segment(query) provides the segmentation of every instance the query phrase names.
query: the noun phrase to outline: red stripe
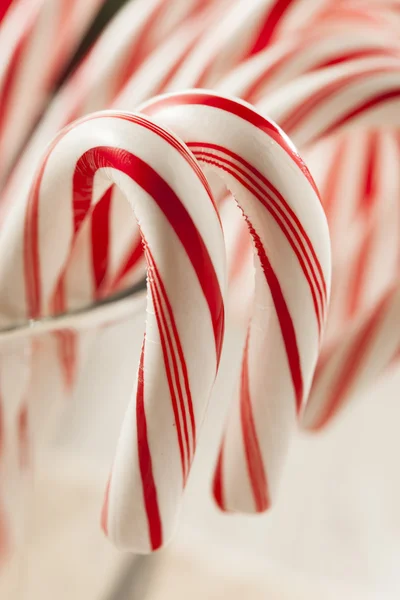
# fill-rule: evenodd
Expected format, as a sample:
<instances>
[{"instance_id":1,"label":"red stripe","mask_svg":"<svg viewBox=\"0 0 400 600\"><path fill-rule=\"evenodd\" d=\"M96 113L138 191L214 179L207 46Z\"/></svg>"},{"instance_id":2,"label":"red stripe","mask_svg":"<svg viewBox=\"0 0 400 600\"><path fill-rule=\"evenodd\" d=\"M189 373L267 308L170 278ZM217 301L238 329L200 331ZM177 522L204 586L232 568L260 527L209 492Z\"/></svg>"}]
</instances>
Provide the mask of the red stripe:
<instances>
[{"instance_id":1,"label":"red stripe","mask_svg":"<svg viewBox=\"0 0 400 600\"><path fill-rule=\"evenodd\" d=\"M350 51L341 54L337 54L332 57L318 63L313 68L314 70L328 68L326 67L336 66L343 63L362 59L379 57L383 56L384 57L399 58L399 53L393 49L389 48L372 47Z\"/></svg>"},{"instance_id":2,"label":"red stripe","mask_svg":"<svg viewBox=\"0 0 400 600\"><path fill-rule=\"evenodd\" d=\"M257 512L261 512L266 510L270 504L267 479L257 435L252 408L250 394L248 364L248 355L249 335L247 339L243 357L241 380L240 409L242 431L245 453L248 471L254 499Z\"/></svg>"},{"instance_id":3,"label":"red stripe","mask_svg":"<svg viewBox=\"0 0 400 600\"><path fill-rule=\"evenodd\" d=\"M331 225L332 213L336 207L337 203L336 199L339 192L339 186L341 179L343 169L346 164L347 154L347 138L341 138L336 144L333 156L330 160L329 168L325 179L323 193L321 194L323 207L329 223Z\"/></svg>"},{"instance_id":4,"label":"red stripe","mask_svg":"<svg viewBox=\"0 0 400 600\"><path fill-rule=\"evenodd\" d=\"M170 393L171 402L173 409L176 429L181 460L182 472L184 484L186 483L190 462L188 433L186 416L176 359L170 333L168 327L159 292L153 273L153 264L150 256L148 256L148 264L147 279L151 290L155 315L157 322L160 338L160 342L162 349L166 374ZM174 382L176 385L178 393L180 410L179 411ZM169 360L169 353L172 361L172 369ZM182 435L181 418L184 431ZM185 438L185 445L184 443L183 434Z\"/></svg>"},{"instance_id":5,"label":"red stripe","mask_svg":"<svg viewBox=\"0 0 400 600\"><path fill-rule=\"evenodd\" d=\"M311 429L317 430L323 427L337 412L344 402L358 373L362 367L363 361L368 351L382 321L394 292L389 292L378 304L370 316L363 325L346 354L345 360L342 363L341 371L334 384L329 391L330 392L325 402L323 411L316 422L312 424Z\"/></svg>"},{"instance_id":6,"label":"red stripe","mask_svg":"<svg viewBox=\"0 0 400 600\"><path fill-rule=\"evenodd\" d=\"M326 100L332 97L347 86L357 83L360 80L364 80L367 76L378 75L385 72L392 72L394 67L380 67L382 68L365 69L363 72L353 73L349 75L345 74L339 78L328 83L308 97L302 100L301 106L297 104L280 122L281 127L289 134L303 121ZM319 139L323 135L327 135L339 126L347 117L340 117L335 123L327 127L323 133L318 134ZM313 142L317 141L314 138Z\"/></svg>"},{"instance_id":7,"label":"red stripe","mask_svg":"<svg viewBox=\"0 0 400 600\"><path fill-rule=\"evenodd\" d=\"M380 92L368 100L363 102L342 117L341 117L323 131L319 136L328 135L338 128L346 124L347 122L365 112L374 108L384 102L397 99L400 97L400 89L395 89L384 92Z\"/></svg>"},{"instance_id":8,"label":"red stripe","mask_svg":"<svg viewBox=\"0 0 400 600\"><path fill-rule=\"evenodd\" d=\"M147 252L151 259L151 262L162 297L164 303L165 303L167 311L181 366L182 373L187 402L190 422L192 435L191 436L192 448L194 452L196 445L196 424L194 414L192 398L186 361L183 351L182 345L174 316L173 311L164 283L161 277L149 247L147 247ZM186 433L186 414L185 405L181 394L179 378L179 373L176 372L177 381L179 384L179 388L182 410L184 416L185 428L185 435ZM189 460L193 459L190 450L189 441L187 438L187 444ZM173 352L172 344L171 346L171 351Z\"/></svg>"},{"instance_id":9,"label":"red stripe","mask_svg":"<svg viewBox=\"0 0 400 600\"><path fill-rule=\"evenodd\" d=\"M152 550L158 549L163 544L163 533L156 486L153 473L152 461L148 439L147 423L145 411L144 398L144 381L145 377L144 370L144 360L145 340L143 342L138 375L138 383L136 399L136 414L139 464L141 476L143 498L147 517L150 541Z\"/></svg>"},{"instance_id":10,"label":"red stripe","mask_svg":"<svg viewBox=\"0 0 400 600\"><path fill-rule=\"evenodd\" d=\"M323 318L321 314L325 312L325 305L326 295L322 291L311 261L297 232L290 221L274 199L267 194L251 177L232 162L208 153L200 152L195 153L196 157L203 162L214 165L229 173L256 197L263 205L273 217L281 229L296 255L304 275L307 280L312 297L319 328L320 331L322 327ZM308 272L302 254L298 249L286 228L285 222L295 237L302 251L311 271L311 278ZM240 173L247 178L250 184L236 174ZM315 291L315 286L321 303L321 309L318 302ZM228 164L232 169L226 168L222 163ZM275 211L276 210L282 216L282 220ZM261 191L261 195L257 192L257 188ZM250 186L255 185L256 191ZM323 284L326 283L322 277ZM269 203L265 200L269 199Z\"/></svg>"},{"instance_id":11,"label":"red stripe","mask_svg":"<svg viewBox=\"0 0 400 600\"><path fill-rule=\"evenodd\" d=\"M376 179L378 162L378 156L379 152L378 150L379 136L377 131L370 132L368 137L367 154L365 165L365 170L364 185L359 200L359 208L365 213L369 213L371 209L375 204L375 201L377 197L377 183Z\"/></svg>"},{"instance_id":12,"label":"red stripe","mask_svg":"<svg viewBox=\"0 0 400 600\"><path fill-rule=\"evenodd\" d=\"M347 308L348 318L356 315L360 307L362 299L369 261L373 248L373 239L376 228L374 216L371 212L379 197L379 193L377 189L376 175L377 173L378 136L377 132L371 132L369 135L365 168L364 184L361 189L358 206L356 210L356 218L360 219L360 212L365 221L364 225L366 228L355 262L353 276L349 285L349 300Z\"/></svg>"},{"instance_id":13,"label":"red stripe","mask_svg":"<svg viewBox=\"0 0 400 600\"><path fill-rule=\"evenodd\" d=\"M252 108L234 100L206 93L183 93L163 97L158 100L153 101L140 110L146 114L157 116L157 113L170 106L175 107L181 105L195 105L212 107L232 114L250 123L273 139L290 157L310 183L319 198L319 193L314 181L306 166L291 144L289 144L285 135L276 125L266 119Z\"/></svg>"},{"instance_id":14,"label":"red stripe","mask_svg":"<svg viewBox=\"0 0 400 600\"><path fill-rule=\"evenodd\" d=\"M18 452L19 465L21 469L25 469L29 466L30 460L29 436L28 425L28 412L27 405L24 403L21 407L18 414L17 421Z\"/></svg>"},{"instance_id":15,"label":"red stripe","mask_svg":"<svg viewBox=\"0 0 400 600\"><path fill-rule=\"evenodd\" d=\"M67 391L71 391L76 380L78 360L77 361L78 347L77 334L72 330L67 330L56 331L52 334L57 342L57 352L64 384ZM53 315L65 313L67 309L65 298L65 279L62 274L58 280L52 297L50 301L50 310Z\"/></svg>"},{"instance_id":16,"label":"red stripe","mask_svg":"<svg viewBox=\"0 0 400 600\"><path fill-rule=\"evenodd\" d=\"M221 510L226 510L226 503L224 495L223 476L222 468L223 462L223 447L221 447L218 458L213 481L213 492L214 498L217 504Z\"/></svg>"},{"instance_id":17,"label":"red stripe","mask_svg":"<svg viewBox=\"0 0 400 600\"><path fill-rule=\"evenodd\" d=\"M246 55L247 58L254 55L267 47L274 36L276 29L284 14L292 3L292 0L275 0L275 1L263 22L256 40L248 51Z\"/></svg>"},{"instance_id":18,"label":"red stripe","mask_svg":"<svg viewBox=\"0 0 400 600\"><path fill-rule=\"evenodd\" d=\"M27 205L26 214L24 224L24 265L25 287L28 310L28 316L33 319L40 317L42 300L41 295L41 281L40 266L39 243L39 215L38 211L39 199L39 188L46 164L46 161L44 161L32 188Z\"/></svg>"},{"instance_id":19,"label":"red stripe","mask_svg":"<svg viewBox=\"0 0 400 600\"><path fill-rule=\"evenodd\" d=\"M60 331L57 331L53 333L57 341L57 351L59 358L64 384L68 392L71 391L76 379L78 362L77 357L78 353L77 342L77 336L75 332L71 330L64 330Z\"/></svg>"},{"instance_id":20,"label":"red stripe","mask_svg":"<svg viewBox=\"0 0 400 600\"><path fill-rule=\"evenodd\" d=\"M108 535L108 522L109 500L109 496L111 480L111 477L109 477L106 487L104 499L101 514L101 527L104 532L107 537Z\"/></svg>"},{"instance_id":21,"label":"red stripe","mask_svg":"<svg viewBox=\"0 0 400 600\"><path fill-rule=\"evenodd\" d=\"M110 218L110 212L113 188L112 184L106 191L93 210L91 220L91 241L92 259L94 279L96 294L98 297L98 291L106 276L109 258Z\"/></svg>"}]
</instances>

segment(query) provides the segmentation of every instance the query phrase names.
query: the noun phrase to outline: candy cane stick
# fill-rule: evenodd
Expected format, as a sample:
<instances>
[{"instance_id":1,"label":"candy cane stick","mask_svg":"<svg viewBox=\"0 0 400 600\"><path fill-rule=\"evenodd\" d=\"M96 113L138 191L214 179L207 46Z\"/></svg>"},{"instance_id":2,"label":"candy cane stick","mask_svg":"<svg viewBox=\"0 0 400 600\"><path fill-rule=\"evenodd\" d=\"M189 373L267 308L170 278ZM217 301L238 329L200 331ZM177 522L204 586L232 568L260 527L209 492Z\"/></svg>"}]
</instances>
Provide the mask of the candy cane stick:
<instances>
[{"instance_id":1,"label":"candy cane stick","mask_svg":"<svg viewBox=\"0 0 400 600\"><path fill-rule=\"evenodd\" d=\"M395 111L399 94L398 75L400 61L396 59L376 59L360 61L353 65L339 66L297 79L289 89L296 95L279 107L278 94L269 97L260 107L270 109L279 121L303 147L354 123L376 127L383 125L397 126ZM301 102L301 111L297 110Z\"/></svg>"},{"instance_id":2,"label":"candy cane stick","mask_svg":"<svg viewBox=\"0 0 400 600\"><path fill-rule=\"evenodd\" d=\"M218 365L224 328L224 307L223 294L225 273L222 228L205 178L193 157L176 137L143 116L111 112L90 116L62 132L48 150L37 175L28 201L19 205L13 213L13 227L9 227L0 241L1 246L8 249L8 259L3 251L0 261L2 323L24 316L39 317L47 314L66 262L85 219L92 209L93 188L118 185L130 203L140 224L148 271L148 296L146 330L135 388L122 430L104 506L103 527L117 545L143 552L158 548L170 537L195 448L197 437Z\"/></svg>"},{"instance_id":3,"label":"candy cane stick","mask_svg":"<svg viewBox=\"0 0 400 600\"><path fill-rule=\"evenodd\" d=\"M83 3L76 0L15 0L1 25L0 34L0 47L2 51L2 59L0 67L0 149L1 155L0 180L3 180L42 109L55 84L91 19L98 9L103 0L90 0Z\"/></svg>"},{"instance_id":4,"label":"candy cane stick","mask_svg":"<svg viewBox=\"0 0 400 600\"><path fill-rule=\"evenodd\" d=\"M352 36L348 32L338 32L329 21L316 30L311 29L306 36L300 31L290 39L285 38L263 52L244 62L219 82L217 89L222 92L237 95L252 103L257 103L268 93L290 81L301 74L333 65L370 57L389 56L399 56L400 46L396 36L389 31L365 26L357 30L352 29Z\"/></svg>"},{"instance_id":5,"label":"candy cane stick","mask_svg":"<svg viewBox=\"0 0 400 600\"><path fill-rule=\"evenodd\" d=\"M305 3L291 0L260 0L250 3L245 0L240 0L234 8L202 39L182 66L168 86L168 90L178 90L184 87L213 87L220 77L236 66L242 61L266 48L276 34L278 28L283 30L289 12L295 13L298 24L314 17L314 13L324 4L324 0L316 3L311 8L307 2L307 11L302 9Z\"/></svg>"},{"instance_id":6,"label":"candy cane stick","mask_svg":"<svg viewBox=\"0 0 400 600\"><path fill-rule=\"evenodd\" d=\"M140 108L162 124L172 128L184 139L206 172L210 169L217 172L235 196L244 214L254 243L255 287L252 316L243 357L239 399L235 402L219 461L214 491L217 500L224 509L253 512L265 510L275 494L282 462L298 412L307 396L318 354L321 334L325 320L330 283L330 255L327 225L313 181L302 161L279 129L246 104L209 92L195 90L156 98Z\"/></svg>"}]
</instances>

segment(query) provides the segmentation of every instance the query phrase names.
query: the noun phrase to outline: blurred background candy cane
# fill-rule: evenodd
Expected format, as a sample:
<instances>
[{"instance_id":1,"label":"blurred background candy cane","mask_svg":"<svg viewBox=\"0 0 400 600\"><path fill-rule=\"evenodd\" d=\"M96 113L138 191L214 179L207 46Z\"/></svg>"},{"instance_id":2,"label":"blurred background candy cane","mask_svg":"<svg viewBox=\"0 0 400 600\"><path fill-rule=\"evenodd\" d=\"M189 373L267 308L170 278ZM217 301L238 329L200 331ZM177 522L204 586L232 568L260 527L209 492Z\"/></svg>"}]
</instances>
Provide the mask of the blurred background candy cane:
<instances>
[{"instance_id":1,"label":"blurred background candy cane","mask_svg":"<svg viewBox=\"0 0 400 600\"><path fill-rule=\"evenodd\" d=\"M0 47L4 50L0 66L0 149L1 153L0 182L4 183L8 172L50 97L58 80L62 74L87 28L104 0L89 0L83 3L75 0L15 0L5 15L0 26Z\"/></svg>"},{"instance_id":2,"label":"blurred background candy cane","mask_svg":"<svg viewBox=\"0 0 400 600\"><path fill-rule=\"evenodd\" d=\"M398 352L400 341L398 330L395 324L399 314L393 290L398 286L400 245L397 202L398 178L395 174L399 148L389 133L379 136L374 130L381 125L398 128L399 69L400 65L398 59L368 59L346 67L341 66L300 78L266 101L266 111L271 112L301 146L305 147L327 134L343 129L362 127L373 128L365 145L367 162L366 179L359 181L362 195L352 197L360 198L361 204L352 204L350 219L354 224L355 245L350 253L344 246L341 256L337 256L337 270L335 274L339 297L336 302L342 307L340 319L336 318L327 332L326 348L321 357L321 362L314 383L316 394L311 394L310 403L305 415L307 426L316 427L325 423L358 387L364 387L389 365ZM381 328L385 328L386 338L381 337ZM289 92L284 103L282 97ZM383 256L385 268L380 264Z\"/></svg>"}]
</instances>

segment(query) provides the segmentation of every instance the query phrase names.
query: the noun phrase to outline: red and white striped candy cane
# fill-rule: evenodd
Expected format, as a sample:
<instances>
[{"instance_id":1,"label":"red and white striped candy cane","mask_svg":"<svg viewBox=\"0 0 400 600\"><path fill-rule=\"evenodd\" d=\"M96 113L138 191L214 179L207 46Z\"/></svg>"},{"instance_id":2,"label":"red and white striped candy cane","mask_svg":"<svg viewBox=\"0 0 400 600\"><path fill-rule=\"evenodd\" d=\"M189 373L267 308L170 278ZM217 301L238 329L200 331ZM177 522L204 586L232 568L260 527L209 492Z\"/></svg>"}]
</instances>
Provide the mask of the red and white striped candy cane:
<instances>
[{"instance_id":1,"label":"red and white striped candy cane","mask_svg":"<svg viewBox=\"0 0 400 600\"><path fill-rule=\"evenodd\" d=\"M76 0L15 0L1 24L0 31L0 47L2 51L2 58L0 66L0 181L3 181L42 110L57 81L91 20L104 0L90 0L83 2Z\"/></svg>"},{"instance_id":2,"label":"red and white striped candy cane","mask_svg":"<svg viewBox=\"0 0 400 600\"><path fill-rule=\"evenodd\" d=\"M139 109L177 132L189 147L205 171L216 171L237 200L246 220L254 244L255 285L252 312L238 385L239 389L226 432L216 474L214 492L219 505L224 509L257 512L265 510L274 496L283 460L298 411L302 409L310 387L326 316L330 284L330 251L327 225L314 182L294 148L278 127L255 111L250 105L206 91L196 90L158 97Z\"/></svg>"},{"instance_id":3,"label":"red and white striped candy cane","mask_svg":"<svg viewBox=\"0 0 400 600\"><path fill-rule=\"evenodd\" d=\"M63 120L62 126L73 119L98 109L107 107L131 76L143 62L169 35L174 33L180 24L191 18L195 18L201 21L203 13L212 8L211 0L191 0L184 2L177 0L131 0L114 18L100 37L87 58L67 83L58 100L59 106L54 109L58 113L58 118ZM63 108L67 114L62 115Z\"/></svg>"},{"instance_id":4,"label":"red and white striped candy cane","mask_svg":"<svg viewBox=\"0 0 400 600\"><path fill-rule=\"evenodd\" d=\"M37 174L28 200L15 207L8 227L1 239L0 277L2 284L0 291L1 320L3 325L22 317L39 318L49 313L66 263L85 221L93 211L99 189L117 185L128 200L140 225L147 266L148 293L145 335L135 387L122 429L103 509L103 528L117 545L143 553L158 548L168 540L174 528L181 497L186 482L209 395L218 367L224 331L224 297L225 257L222 227L208 184L197 162L179 139L146 117L127 113L107 112L90 116L62 131L49 148Z\"/></svg>"},{"instance_id":5,"label":"red and white striped candy cane","mask_svg":"<svg viewBox=\"0 0 400 600\"><path fill-rule=\"evenodd\" d=\"M173 91L188 87L213 87L219 79L244 60L260 52L270 44L275 39L315 18L327 0L316 1L311 7L308 0L256 0L250 3L245 0L239 0L231 10L227 12L226 17L216 23L193 50L170 82L166 91Z\"/></svg>"},{"instance_id":6,"label":"red and white striped candy cane","mask_svg":"<svg viewBox=\"0 0 400 600\"><path fill-rule=\"evenodd\" d=\"M257 55L252 57L240 65L219 82L216 88L221 92L237 95L250 102L256 104L267 94L297 77L305 73L335 65L376 56L399 56L400 50L400 44L394 32L370 26L363 26L351 31L351 37L349 33L350 25L345 22L343 26L344 31L339 31L328 21L322 23L320 28L315 30L311 25L306 36L304 31L299 31L289 39L284 38Z\"/></svg>"}]
</instances>

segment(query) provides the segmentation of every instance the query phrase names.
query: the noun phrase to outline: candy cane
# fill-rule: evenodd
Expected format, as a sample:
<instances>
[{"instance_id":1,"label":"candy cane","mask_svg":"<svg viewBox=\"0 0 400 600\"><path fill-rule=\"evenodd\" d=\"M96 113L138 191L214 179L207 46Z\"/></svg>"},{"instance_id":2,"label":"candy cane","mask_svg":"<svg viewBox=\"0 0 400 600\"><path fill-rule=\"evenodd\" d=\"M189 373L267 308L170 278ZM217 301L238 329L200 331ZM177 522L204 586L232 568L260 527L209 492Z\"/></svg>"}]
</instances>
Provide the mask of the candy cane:
<instances>
[{"instance_id":1,"label":"candy cane","mask_svg":"<svg viewBox=\"0 0 400 600\"><path fill-rule=\"evenodd\" d=\"M399 56L400 46L396 36L389 31L365 26L357 30L352 29L351 37L343 24L344 32L338 32L328 20L322 23L320 28L315 30L312 26L306 37L301 30L290 39L284 38L268 49L244 62L230 73L218 83L217 88L220 92L238 95L252 103L257 103L267 94L302 74L337 64L374 57L385 56Z\"/></svg>"},{"instance_id":2,"label":"candy cane","mask_svg":"<svg viewBox=\"0 0 400 600\"><path fill-rule=\"evenodd\" d=\"M168 90L178 90L184 87L213 87L219 78L247 58L260 52L269 45L280 30L285 31L287 21L291 22L291 16L297 25L314 18L324 1L315 3L311 8L309 2L289 0L257 0L250 3L245 0L240 0L232 10L200 41L168 86ZM307 10L303 10L305 4L307 4ZM293 28L288 25L286 30Z\"/></svg>"},{"instance_id":3,"label":"candy cane","mask_svg":"<svg viewBox=\"0 0 400 600\"><path fill-rule=\"evenodd\" d=\"M217 172L237 199L247 222L254 243L255 285L252 315L243 356L238 398L234 405L219 460L214 488L215 497L222 508L250 512L266 510L275 494L282 462L296 418L307 396L318 354L321 335L325 321L330 282L330 255L328 230L314 182L294 149L279 129L246 104L209 92L195 90L156 98L140 108L160 123L175 130L189 147L206 172L210 169Z\"/></svg>"},{"instance_id":4,"label":"candy cane","mask_svg":"<svg viewBox=\"0 0 400 600\"><path fill-rule=\"evenodd\" d=\"M48 97L80 40L82 34L103 0L90 0L83 3L76 0L38 0L15 0L2 22L0 32L0 47L2 51L2 59L0 67L0 147L1 156L0 180L3 180L41 111Z\"/></svg>"},{"instance_id":5,"label":"candy cane","mask_svg":"<svg viewBox=\"0 0 400 600\"><path fill-rule=\"evenodd\" d=\"M102 526L117 545L143 552L158 548L168 539L173 531L183 489L189 472L198 434L219 362L224 328L224 248L221 224L207 182L193 157L177 138L145 117L126 113L109 112L96 114L81 121L61 133L49 149L34 182L28 201L15 208L13 226L5 230L0 245L9 252L0 252L0 278L3 283L0 293L1 317L3 324L25 316L37 318L48 314L66 262L85 220L93 209L93 194L112 185L119 186L131 205L140 225L148 271L148 291L146 329L136 384L122 429L105 501Z\"/></svg>"}]
</instances>

